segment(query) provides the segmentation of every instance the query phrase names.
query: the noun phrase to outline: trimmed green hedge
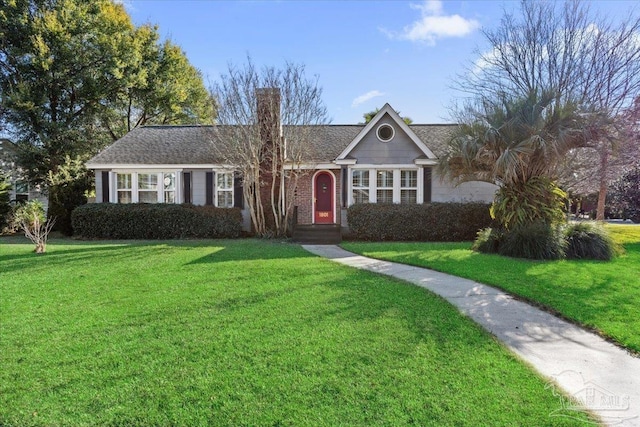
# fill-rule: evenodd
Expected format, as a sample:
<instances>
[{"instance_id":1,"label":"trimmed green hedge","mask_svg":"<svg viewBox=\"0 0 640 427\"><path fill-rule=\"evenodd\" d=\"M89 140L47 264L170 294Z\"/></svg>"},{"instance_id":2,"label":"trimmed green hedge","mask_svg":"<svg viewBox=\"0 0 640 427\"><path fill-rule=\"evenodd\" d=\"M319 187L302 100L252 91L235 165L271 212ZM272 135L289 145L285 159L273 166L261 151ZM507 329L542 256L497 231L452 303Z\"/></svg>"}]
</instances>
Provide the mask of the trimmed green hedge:
<instances>
[{"instance_id":1,"label":"trimmed green hedge","mask_svg":"<svg viewBox=\"0 0 640 427\"><path fill-rule=\"evenodd\" d=\"M392 204L356 204L350 207L347 212L347 217L352 239L382 241L386 240L401 241L471 241L475 239L478 231L489 226L492 222L489 211L490 204L476 203L431 203L410 205Z\"/></svg>"},{"instance_id":2,"label":"trimmed green hedge","mask_svg":"<svg viewBox=\"0 0 640 427\"><path fill-rule=\"evenodd\" d=\"M72 213L72 223L74 235L86 238L113 239L163 239L186 238L234 238L240 236L242 229L242 217L240 209L234 208L218 208L210 206L178 205L174 204L121 204L95 203L77 207Z\"/></svg>"}]
</instances>

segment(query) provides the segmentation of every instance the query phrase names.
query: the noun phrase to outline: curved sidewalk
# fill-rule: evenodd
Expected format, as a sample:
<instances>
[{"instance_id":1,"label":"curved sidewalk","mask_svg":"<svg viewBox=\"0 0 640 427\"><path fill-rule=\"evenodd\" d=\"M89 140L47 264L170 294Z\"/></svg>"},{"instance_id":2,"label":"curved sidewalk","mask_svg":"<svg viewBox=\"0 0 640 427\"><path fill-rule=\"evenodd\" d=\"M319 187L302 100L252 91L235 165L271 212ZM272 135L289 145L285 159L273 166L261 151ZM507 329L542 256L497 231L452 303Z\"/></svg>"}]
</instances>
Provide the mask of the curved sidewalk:
<instances>
[{"instance_id":1,"label":"curved sidewalk","mask_svg":"<svg viewBox=\"0 0 640 427\"><path fill-rule=\"evenodd\" d=\"M395 277L425 288L441 296L491 333L545 377L552 380L568 393L601 418L606 425L627 426L640 426L640 360L596 335L523 302L517 300L501 290L469 280L423 268L373 259L357 255L333 245L302 245L307 251L345 265ZM557 416L570 416L575 409L565 401Z\"/></svg>"}]
</instances>

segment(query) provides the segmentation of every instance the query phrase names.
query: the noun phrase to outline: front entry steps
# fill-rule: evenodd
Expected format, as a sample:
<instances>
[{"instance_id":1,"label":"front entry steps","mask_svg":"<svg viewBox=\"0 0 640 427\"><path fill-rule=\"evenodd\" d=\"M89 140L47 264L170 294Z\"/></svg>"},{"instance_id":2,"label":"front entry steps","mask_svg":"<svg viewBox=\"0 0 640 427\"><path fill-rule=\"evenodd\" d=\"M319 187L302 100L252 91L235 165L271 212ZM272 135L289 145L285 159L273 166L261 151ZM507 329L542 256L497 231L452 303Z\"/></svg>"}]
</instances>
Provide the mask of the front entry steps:
<instances>
[{"instance_id":1,"label":"front entry steps","mask_svg":"<svg viewBox=\"0 0 640 427\"><path fill-rule=\"evenodd\" d=\"M340 224L309 224L305 225L296 225L293 230L292 241L303 244L313 244L320 245L325 244L329 245L338 244L342 241L342 233Z\"/></svg>"}]
</instances>

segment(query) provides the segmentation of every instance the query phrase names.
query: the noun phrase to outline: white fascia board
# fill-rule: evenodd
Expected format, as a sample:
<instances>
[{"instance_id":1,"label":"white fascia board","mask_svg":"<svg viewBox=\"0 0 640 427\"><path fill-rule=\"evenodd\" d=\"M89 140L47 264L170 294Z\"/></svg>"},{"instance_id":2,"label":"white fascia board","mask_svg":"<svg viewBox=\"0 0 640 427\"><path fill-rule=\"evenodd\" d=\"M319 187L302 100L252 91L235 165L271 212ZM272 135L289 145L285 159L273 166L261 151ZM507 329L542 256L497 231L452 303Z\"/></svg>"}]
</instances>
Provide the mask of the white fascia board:
<instances>
[{"instance_id":1,"label":"white fascia board","mask_svg":"<svg viewBox=\"0 0 640 427\"><path fill-rule=\"evenodd\" d=\"M284 170L295 170L299 169L310 170L317 170L336 169L340 169L340 166L334 163L309 163L293 164L289 163L284 166Z\"/></svg>"},{"instance_id":2,"label":"white fascia board","mask_svg":"<svg viewBox=\"0 0 640 427\"><path fill-rule=\"evenodd\" d=\"M339 159L341 160L337 160L334 162L338 165L354 165L357 163L357 159Z\"/></svg>"},{"instance_id":3,"label":"white fascia board","mask_svg":"<svg viewBox=\"0 0 640 427\"><path fill-rule=\"evenodd\" d=\"M417 168L416 164L358 164L351 167L351 169L368 169L372 170L374 169L378 170L385 169L408 169L413 170Z\"/></svg>"},{"instance_id":4,"label":"white fascia board","mask_svg":"<svg viewBox=\"0 0 640 427\"><path fill-rule=\"evenodd\" d=\"M88 169L102 170L104 169L111 170L165 170L170 169L174 170L181 169L179 170L185 169L189 170L194 169L234 169L234 167L229 165L213 164L110 164L89 163L85 164Z\"/></svg>"},{"instance_id":5,"label":"white fascia board","mask_svg":"<svg viewBox=\"0 0 640 427\"><path fill-rule=\"evenodd\" d=\"M438 160L436 159L415 159L414 162L417 165L423 165L434 166L438 164Z\"/></svg>"}]
</instances>

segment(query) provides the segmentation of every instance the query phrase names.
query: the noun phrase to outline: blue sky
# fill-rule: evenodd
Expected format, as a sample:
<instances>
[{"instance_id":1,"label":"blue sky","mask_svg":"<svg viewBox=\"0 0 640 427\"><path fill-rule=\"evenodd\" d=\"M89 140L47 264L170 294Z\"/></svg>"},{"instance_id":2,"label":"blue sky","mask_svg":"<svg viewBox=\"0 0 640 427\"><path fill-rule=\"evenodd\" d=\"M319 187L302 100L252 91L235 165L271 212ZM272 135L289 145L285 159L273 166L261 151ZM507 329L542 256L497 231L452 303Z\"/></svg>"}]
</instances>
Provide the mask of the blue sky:
<instances>
[{"instance_id":1,"label":"blue sky","mask_svg":"<svg viewBox=\"0 0 640 427\"><path fill-rule=\"evenodd\" d=\"M492 28L499 24L504 10L517 10L518 4L512 1L260 1L123 0L136 25L148 22L158 25L162 35L182 47L192 64L201 70L206 79L214 82L230 63L242 65L249 54L257 65L281 66L286 61L305 64L308 76L318 75L324 94L323 98L333 123L358 123L364 113L387 102L416 123L442 123L448 121L448 108L460 94L449 88L453 79L487 47L481 35L481 28ZM616 18L624 15L637 2L624 1L590 1L591 8Z\"/></svg>"}]
</instances>

